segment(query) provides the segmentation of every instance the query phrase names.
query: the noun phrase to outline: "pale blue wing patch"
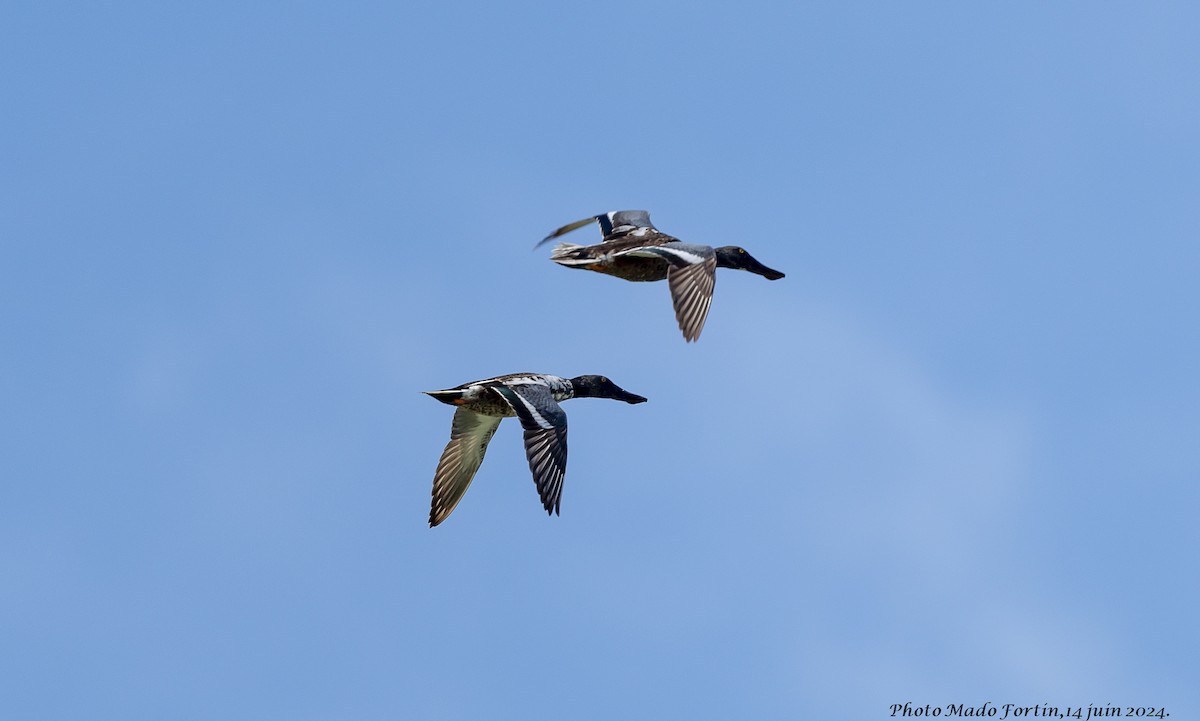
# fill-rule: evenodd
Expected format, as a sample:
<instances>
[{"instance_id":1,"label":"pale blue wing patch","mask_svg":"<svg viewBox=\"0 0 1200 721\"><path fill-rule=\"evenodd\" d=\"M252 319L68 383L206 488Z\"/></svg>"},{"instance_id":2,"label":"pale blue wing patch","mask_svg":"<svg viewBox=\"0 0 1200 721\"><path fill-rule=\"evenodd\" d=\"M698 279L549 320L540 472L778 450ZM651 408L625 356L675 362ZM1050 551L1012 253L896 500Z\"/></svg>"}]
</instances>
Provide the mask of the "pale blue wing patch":
<instances>
[{"instance_id":1,"label":"pale blue wing patch","mask_svg":"<svg viewBox=\"0 0 1200 721\"><path fill-rule=\"evenodd\" d=\"M565 413L554 398L549 387L539 382L534 383L492 386L494 390L499 393L512 407L525 429L565 427L567 422Z\"/></svg>"},{"instance_id":2,"label":"pale blue wing patch","mask_svg":"<svg viewBox=\"0 0 1200 721\"><path fill-rule=\"evenodd\" d=\"M630 232L635 229L643 229L656 230L651 221L648 211L642 210L624 210L607 212L604 216L610 227L605 229L606 234Z\"/></svg>"}]
</instances>

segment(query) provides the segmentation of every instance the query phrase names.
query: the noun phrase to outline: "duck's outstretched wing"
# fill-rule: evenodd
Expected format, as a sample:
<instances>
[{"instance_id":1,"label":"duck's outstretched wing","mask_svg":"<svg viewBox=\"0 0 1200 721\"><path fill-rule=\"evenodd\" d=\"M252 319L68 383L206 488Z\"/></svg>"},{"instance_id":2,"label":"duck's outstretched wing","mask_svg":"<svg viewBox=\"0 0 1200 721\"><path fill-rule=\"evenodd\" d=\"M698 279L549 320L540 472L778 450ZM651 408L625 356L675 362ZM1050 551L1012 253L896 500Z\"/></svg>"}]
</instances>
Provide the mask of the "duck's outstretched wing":
<instances>
[{"instance_id":1,"label":"duck's outstretched wing","mask_svg":"<svg viewBox=\"0 0 1200 721\"><path fill-rule=\"evenodd\" d=\"M705 324L715 286L716 262L715 252L711 247L677 242L669 242L664 244L631 249L620 254L638 257L657 257L665 259L669 264L667 279L678 324L687 342L697 341Z\"/></svg>"},{"instance_id":2,"label":"duck's outstretched wing","mask_svg":"<svg viewBox=\"0 0 1200 721\"><path fill-rule=\"evenodd\" d=\"M716 260L710 258L699 263L680 267L671 267L668 271L668 283L678 324L687 343L698 339L705 324L715 286Z\"/></svg>"},{"instance_id":3,"label":"duck's outstretched wing","mask_svg":"<svg viewBox=\"0 0 1200 721\"><path fill-rule=\"evenodd\" d=\"M514 410L524 429L524 440L529 465L543 506L548 513L559 513L562 489L567 459L567 416L546 386L532 384L511 386L494 386L495 390L499 392Z\"/></svg>"},{"instance_id":4,"label":"duck's outstretched wing","mask_svg":"<svg viewBox=\"0 0 1200 721\"><path fill-rule=\"evenodd\" d=\"M630 234L638 235L659 233L652 223L648 211L642 210L623 210L609 212L573 222L558 228L535 245L535 249L545 243L593 222L598 222L603 236L603 242L608 242L625 237Z\"/></svg>"},{"instance_id":5,"label":"duck's outstretched wing","mask_svg":"<svg viewBox=\"0 0 1200 721\"><path fill-rule=\"evenodd\" d=\"M431 512L429 520L430 528L438 525L452 512L461 499L482 463L487 447L502 418L482 415L461 407L455 413L452 424L451 437L439 461L433 482Z\"/></svg>"}]
</instances>

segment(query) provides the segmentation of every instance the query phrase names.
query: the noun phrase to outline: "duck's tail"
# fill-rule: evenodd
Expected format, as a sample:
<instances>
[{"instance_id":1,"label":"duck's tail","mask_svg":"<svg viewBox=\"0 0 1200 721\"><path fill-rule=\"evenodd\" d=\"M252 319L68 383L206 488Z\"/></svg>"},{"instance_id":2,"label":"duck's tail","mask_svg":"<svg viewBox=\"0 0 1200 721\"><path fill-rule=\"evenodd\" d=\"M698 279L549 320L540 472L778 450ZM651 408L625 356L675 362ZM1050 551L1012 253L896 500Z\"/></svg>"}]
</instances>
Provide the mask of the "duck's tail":
<instances>
[{"instance_id":1,"label":"duck's tail","mask_svg":"<svg viewBox=\"0 0 1200 721\"><path fill-rule=\"evenodd\" d=\"M464 391L460 389L448 389L450 390L429 391L424 393L446 404L453 405L461 405L463 401Z\"/></svg>"},{"instance_id":2,"label":"duck's tail","mask_svg":"<svg viewBox=\"0 0 1200 721\"><path fill-rule=\"evenodd\" d=\"M550 256L550 260L565 266L589 265L596 262L596 258L588 251L588 246L584 246L570 243L560 242L553 250Z\"/></svg>"}]
</instances>

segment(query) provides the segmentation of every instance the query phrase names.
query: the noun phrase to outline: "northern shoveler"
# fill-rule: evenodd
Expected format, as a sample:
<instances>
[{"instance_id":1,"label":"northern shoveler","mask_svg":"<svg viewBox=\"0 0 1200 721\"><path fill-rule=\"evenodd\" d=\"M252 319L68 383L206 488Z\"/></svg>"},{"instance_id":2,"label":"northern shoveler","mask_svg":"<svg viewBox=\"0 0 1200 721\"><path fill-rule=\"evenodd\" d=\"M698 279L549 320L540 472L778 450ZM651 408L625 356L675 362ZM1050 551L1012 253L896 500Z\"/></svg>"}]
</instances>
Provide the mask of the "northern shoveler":
<instances>
[{"instance_id":1,"label":"northern shoveler","mask_svg":"<svg viewBox=\"0 0 1200 721\"><path fill-rule=\"evenodd\" d=\"M770 280L782 279L785 274L762 265L744 249L737 246L712 247L704 245L685 243L656 229L651 222L647 210L623 210L594 216L560 227L538 243L536 247L593 222L598 222L603 234L603 241L597 245L583 246L562 242L552 251L551 260L563 266L590 270L637 282L667 279L678 323L686 341L695 341L703 328L711 301L717 267L740 269L761 275Z\"/></svg>"},{"instance_id":2,"label":"northern shoveler","mask_svg":"<svg viewBox=\"0 0 1200 721\"><path fill-rule=\"evenodd\" d=\"M438 464L434 479L429 523L431 528L445 520L462 498L481 464L489 442L504 417L518 416L524 430L524 442L530 468L545 511L558 514L567 457L567 418L558 401L579 397L609 398L632 404L646 402L646 398L624 390L602 375L585 375L569 379L546 374L516 373L468 383L446 390L426 392L435 399L458 408L453 418L451 436Z\"/></svg>"}]
</instances>

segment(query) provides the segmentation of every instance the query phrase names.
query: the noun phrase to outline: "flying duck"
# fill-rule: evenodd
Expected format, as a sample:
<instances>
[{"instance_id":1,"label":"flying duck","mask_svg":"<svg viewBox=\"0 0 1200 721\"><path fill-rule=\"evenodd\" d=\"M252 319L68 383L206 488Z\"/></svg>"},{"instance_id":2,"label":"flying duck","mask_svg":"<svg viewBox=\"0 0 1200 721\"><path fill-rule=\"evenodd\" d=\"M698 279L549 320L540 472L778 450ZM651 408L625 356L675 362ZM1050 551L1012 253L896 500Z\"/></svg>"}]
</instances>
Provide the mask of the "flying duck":
<instances>
[{"instance_id":1,"label":"flying duck","mask_svg":"<svg viewBox=\"0 0 1200 721\"><path fill-rule=\"evenodd\" d=\"M746 270L773 280L784 278L784 273L766 267L739 246L714 247L683 242L656 229L651 222L647 210L622 210L593 216L560 227L538 243L536 247L595 221L599 223L603 236L601 244L583 246L561 242L552 251L551 260L563 266L590 270L637 282L667 279L677 320L686 341L697 341L706 320L715 283L715 269L719 267Z\"/></svg>"},{"instance_id":2,"label":"flying duck","mask_svg":"<svg viewBox=\"0 0 1200 721\"><path fill-rule=\"evenodd\" d=\"M546 374L518 373L468 383L446 390L425 392L445 404L458 406L453 419L450 439L439 461L433 482L430 527L434 527L446 519L460 501L480 466L490 441L503 417L517 416L524 429L524 443L532 475L545 510L558 515L567 457L567 418L558 401L579 397L609 398L632 404L645 402L647 398L625 391L603 375L585 375L569 379Z\"/></svg>"}]
</instances>

